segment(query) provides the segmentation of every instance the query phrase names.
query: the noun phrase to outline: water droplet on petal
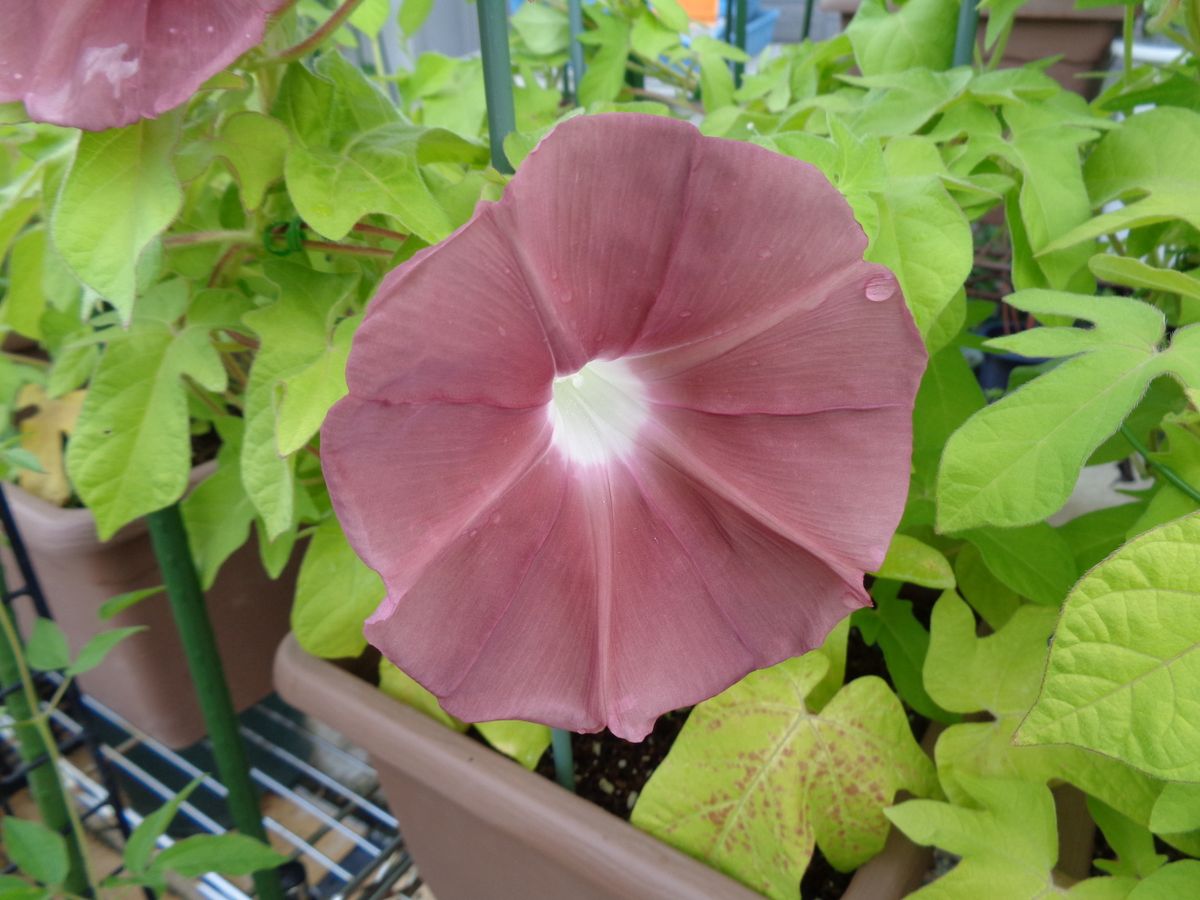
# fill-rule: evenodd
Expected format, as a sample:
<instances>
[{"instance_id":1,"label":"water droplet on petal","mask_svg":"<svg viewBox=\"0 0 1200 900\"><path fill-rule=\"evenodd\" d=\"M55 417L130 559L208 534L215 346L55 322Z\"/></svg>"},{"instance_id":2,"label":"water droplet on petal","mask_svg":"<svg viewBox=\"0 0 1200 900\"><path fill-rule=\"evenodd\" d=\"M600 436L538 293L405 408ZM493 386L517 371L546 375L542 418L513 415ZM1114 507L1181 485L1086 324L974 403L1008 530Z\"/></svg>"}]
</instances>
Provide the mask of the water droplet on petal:
<instances>
[{"instance_id":1,"label":"water droplet on petal","mask_svg":"<svg viewBox=\"0 0 1200 900\"><path fill-rule=\"evenodd\" d=\"M764 249L758 252L758 259L763 260L769 259L772 255L772 251L768 249Z\"/></svg>"},{"instance_id":2,"label":"water droplet on petal","mask_svg":"<svg viewBox=\"0 0 1200 900\"><path fill-rule=\"evenodd\" d=\"M685 319L690 317L694 314L690 311L686 310L679 313L679 317Z\"/></svg>"},{"instance_id":3,"label":"water droplet on petal","mask_svg":"<svg viewBox=\"0 0 1200 900\"><path fill-rule=\"evenodd\" d=\"M498 331L499 335L503 337L507 335L507 329L502 325L498 327Z\"/></svg>"},{"instance_id":4,"label":"water droplet on petal","mask_svg":"<svg viewBox=\"0 0 1200 900\"><path fill-rule=\"evenodd\" d=\"M896 294L898 286L895 278L889 272L870 277L864 285L865 296L868 300L876 302L886 301Z\"/></svg>"}]
</instances>

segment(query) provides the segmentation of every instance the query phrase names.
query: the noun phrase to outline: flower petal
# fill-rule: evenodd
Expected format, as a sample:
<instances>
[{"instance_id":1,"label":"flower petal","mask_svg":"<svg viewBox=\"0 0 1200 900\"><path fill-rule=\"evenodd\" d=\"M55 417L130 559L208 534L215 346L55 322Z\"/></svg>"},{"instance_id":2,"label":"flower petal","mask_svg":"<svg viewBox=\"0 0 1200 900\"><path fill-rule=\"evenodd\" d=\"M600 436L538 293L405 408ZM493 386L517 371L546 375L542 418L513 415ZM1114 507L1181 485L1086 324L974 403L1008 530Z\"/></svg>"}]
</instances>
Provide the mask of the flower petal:
<instances>
[{"instance_id":1,"label":"flower petal","mask_svg":"<svg viewBox=\"0 0 1200 900\"><path fill-rule=\"evenodd\" d=\"M697 136L687 191L687 209L675 237L669 267L630 354L642 354L716 336L748 320L775 315L782 306L815 305L845 274L846 269L860 264L868 242L844 198L816 168L748 143Z\"/></svg>"},{"instance_id":2,"label":"flower petal","mask_svg":"<svg viewBox=\"0 0 1200 900\"><path fill-rule=\"evenodd\" d=\"M756 521L835 566L863 572L878 568L904 508L910 464L911 406L897 404L868 409L832 410L799 415L720 415L672 407L658 407L650 425L643 433L644 440L693 479L752 516Z\"/></svg>"},{"instance_id":3,"label":"flower petal","mask_svg":"<svg viewBox=\"0 0 1200 900\"><path fill-rule=\"evenodd\" d=\"M478 405L387 405L349 395L338 402L328 415L322 429L322 463L336 512L349 540L363 560L381 574L389 587L389 598L381 609L387 611L419 575L423 567L463 532L543 455L550 442L549 422L544 408L510 410Z\"/></svg>"},{"instance_id":4,"label":"flower petal","mask_svg":"<svg viewBox=\"0 0 1200 900\"><path fill-rule=\"evenodd\" d=\"M630 468L576 470L553 453L544 458L482 516L478 528L466 529L424 572L393 611L380 611L368 621L367 636L385 655L436 694L446 710L463 719L523 718L587 733L608 726L618 736L641 741L663 710L691 704L718 692L754 668L769 665L817 646L837 620L868 601L860 583L793 545L653 456L646 455Z\"/></svg>"},{"instance_id":5,"label":"flower petal","mask_svg":"<svg viewBox=\"0 0 1200 900\"><path fill-rule=\"evenodd\" d=\"M526 159L499 204L533 294L538 298L561 374L572 372L594 357L616 357L634 339L663 282L676 237L687 215L689 162L700 134L689 124L662 117L612 114L568 119L554 128L552 140L544 140Z\"/></svg>"},{"instance_id":6,"label":"flower petal","mask_svg":"<svg viewBox=\"0 0 1200 900\"><path fill-rule=\"evenodd\" d=\"M267 16L282 5L280 0L71 0L67 2L40 2L36 0L9 0L0 11L0 101L22 100L32 119L91 130L102 130L161 114L188 99L204 81L233 62L238 56L261 41Z\"/></svg>"},{"instance_id":7,"label":"flower petal","mask_svg":"<svg viewBox=\"0 0 1200 900\"><path fill-rule=\"evenodd\" d=\"M718 336L628 360L631 370L649 385L648 397L656 403L724 414L797 414L836 409L865 409L894 404L910 404L921 377L925 358L923 344L898 290L885 301L870 301L865 290L887 272L879 266L861 262L850 266L826 294L815 295L793 309L786 306L774 315L760 315L738 324Z\"/></svg>"},{"instance_id":8,"label":"flower petal","mask_svg":"<svg viewBox=\"0 0 1200 900\"><path fill-rule=\"evenodd\" d=\"M356 335L347 369L348 386L352 394L395 402L442 401L516 407L547 403L555 366L546 337L507 237L497 222L495 204L484 206L476 217L443 243L425 250L391 273L380 286Z\"/></svg>"}]
</instances>

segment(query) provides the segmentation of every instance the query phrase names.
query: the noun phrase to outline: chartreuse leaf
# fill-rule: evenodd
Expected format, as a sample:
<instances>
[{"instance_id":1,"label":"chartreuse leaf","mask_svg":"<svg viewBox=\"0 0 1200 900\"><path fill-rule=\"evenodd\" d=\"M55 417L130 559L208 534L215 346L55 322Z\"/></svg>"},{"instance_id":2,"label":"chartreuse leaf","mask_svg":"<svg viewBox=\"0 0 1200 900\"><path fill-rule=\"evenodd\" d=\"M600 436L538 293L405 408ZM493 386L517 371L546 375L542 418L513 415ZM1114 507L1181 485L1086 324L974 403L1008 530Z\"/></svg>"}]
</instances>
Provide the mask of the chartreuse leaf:
<instances>
[{"instance_id":1,"label":"chartreuse leaf","mask_svg":"<svg viewBox=\"0 0 1200 900\"><path fill-rule=\"evenodd\" d=\"M433 0L402 0L399 12L397 17L398 23L405 36L410 37L416 33L426 21L433 8Z\"/></svg>"},{"instance_id":2,"label":"chartreuse leaf","mask_svg":"<svg viewBox=\"0 0 1200 900\"><path fill-rule=\"evenodd\" d=\"M278 382L276 386L276 434L279 453L286 455L291 454L309 442L318 431L328 411L347 392L345 369L353 335L361 319L361 314L344 319L337 324L323 353L306 368Z\"/></svg>"},{"instance_id":3,"label":"chartreuse leaf","mask_svg":"<svg viewBox=\"0 0 1200 900\"><path fill-rule=\"evenodd\" d=\"M204 590L210 588L215 581L220 568L232 553L245 544L256 512L243 486L239 462L242 446L242 420L230 417L219 424L222 445L217 458L217 469L192 490L180 506L193 556Z\"/></svg>"},{"instance_id":4,"label":"chartreuse leaf","mask_svg":"<svg viewBox=\"0 0 1200 900\"><path fill-rule=\"evenodd\" d=\"M1200 736L1200 708L1194 700L1200 693L1200 513L1154 529L1136 538L1090 572L1067 597L1051 651L1042 691L1017 734L1023 744L1069 743L1109 755L1153 775L1174 780L1200 781L1200 754L1195 753Z\"/></svg>"},{"instance_id":5,"label":"chartreuse leaf","mask_svg":"<svg viewBox=\"0 0 1200 900\"><path fill-rule=\"evenodd\" d=\"M113 329L105 333L109 343L93 378L67 451L67 471L78 494L94 515L102 541L129 521L179 500L186 488L191 459L187 390L182 378L186 376L207 390L222 391L226 385L226 372L203 327L187 327L177 332L168 322L178 316L188 296L184 284L168 281L140 299L147 312L138 316L129 332Z\"/></svg>"},{"instance_id":6,"label":"chartreuse leaf","mask_svg":"<svg viewBox=\"0 0 1200 900\"><path fill-rule=\"evenodd\" d=\"M583 11L595 26L595 32L584 32L580 37L581 42L597 46L595 52L589 55L585 71L579 85L578 98L581 104L585 106L599 102L611 102L617 98L624 83L630 45L630 27L627 22L593 5L585 5Z\"/></svg>"},{"instance_id":7,"label":"chartreuse leaf","mask_svg":"<svg viewBox=\"0 0 1200 900\"><path fill-rule=\"evenodd\" d=\"M551 740L550 728L543 725L515 720L501 720L474 724L476 728L492 747L517 761L529 770L535 769ZM379 665L380 690L389 696L415 709L455 731L464 732L471 726L444 711L434 695L405 673L384 658Z\"/></svg>"},{"instance_id":8,"label":"chartreuse leaf","mask_svg":"<svg viewBox=\"0 0 1200 900\"><path fill-rule=\"evenodd\" d=\"M50 219L51 236L60 256L77 277L115 307L125 323L131 319L135 298L137 265L150 244L176 217L184 197L171 162L182 114L175 112L103 132L82 132L71 168L64 180Z\"/></svg>"},{"instance_id":9,"label":"chartreuse leaf","mask_svg":"<svg viewBox=\"0 0 1200 900\"><path fill-rule=\"evenodd\" d=\"M973 544L967 543L961 546L955 559L955 571L958 592L993 630L1003 626L1022 603L1018 593L1010 588L994 575L984 561L981 553Z\"/></svg>"},{"instance_id":10,"label":"chartreuse leaf","mask_svg":"<svg viewBox=\"0 0 1200 900\"><path fill-rule=\"evenodd\" d=\"M1171 900L1187 897L1195 892L1197 884L1200 884L1200 860L1186 859L1173 862L1157 870L1135 886L1127 895L1127 900Z\"/></svg>"},{"instance_id":11,"label":"chartreuse leaf","mask_svg":"<svg viewBox=\"0 0 1200 900\"><path fill-rule=\"evenodd\" d=\"M1118 199L1125 201L1124 207L1097 216L1054 241L1046 250L1052 251L1124 229L1178 219L1200 229L1200 173L1195 164L1193 149L1200 141L1200 113L1177 106L1164 106L1128 117L1101 140L1088 158L1084 173L1093 204L1098 208Z\"/></svg>"},{"instance_id":12,"label":"chartreuse leaf","mask_svg":"<svg viewBox=\"0 0 1200 900\"><path fill-rule=\"evenodd\" d=\"M899 696L918 712L930 719L945 722L955 721L959 718L936 705L925 690L922 673L929 644L929 633L913 613L911 602L898 598L898 584L878 580L872 587L871 593L876 602L875 608L857 610L850 618L859 630L866 644L879 646L883 653L889 674Z\"/></svg>"},{"instance_id":13,"label":"chartreuse leaf","mask_svg":"<svg viewBox=\"0 0 1200 900\"><path fill-rule=\"evenodd\" d=\"M1075 518L1056 529L1070 547L1080 572L1085 572L1103 559L1125 542L1127 533L1132 529L1145 510L1145 503L1124 503L1117 506L1098 509Z\"/></svg>"},{"instance_id":14,"label":"chartreuse leaf","mask_svg":"<svg viewBox=\"0 0 1200 900\"><path fill-rule=\"evenodd\" d=\"M456 731L464 732L471 726L444 711L434 695L404 672L386 659L382 659L379 665L380 689L383 693Z\"/></svg>"},{"instance_id":15,"label":"chartreuse leaf","mask_svg":"<svg viewBox=\"0 0 1200 900\"><path fill-rule=\"evenodd\" d=\"M1150 818L1150 829L1156 833L1169 834L1188 832L1200 830L1200 783L1168 782L1155 802Z\"/></svg>"},{"instance_id":16,"label":"chartreuse leaf","mask_svg":"<svg viewBox=\"0 0 1200 900\"><path fill-rule=\"evenodd\" d=\"M932 355L922 378L915 402L913 432L913 478L916 485L931 495L935 487L937 469L946 443L952 434L972 415L985 406L985 399L978 382L958 346L950 346Z\"/></svg>"},{"instance_id":17,"label":"chartreuse leaf","mask_svg":"<svg viewBox=\"0 0 1200 900\"><path fill-rule=\"evenodd\" d=\"M1186 484L1200 490L1200 432L1196 431L1200 423L1200 414L1186 413L1181 415L1168 415L1159 423L1166 440L1166 447L1149 455L1154 463L1168 467ZM1135 536L1152 528L1196 511L1200 505L1191 495L1165 479L1160 483L1140 517L1130 526L1127 537Z\"/></svg>"},{"instance_id":18,"label":"chartreuse leaf","mask_svg":"<svg viewBox=\"0 0 1200 900\"><path fill-rule=\"evenodd\" d=\"M569 38L568 16L565 9L537 3L523 3L511 17L511 26L524 43L526 49L535 55L550 56L566 52Z\"/></svg>"},{"instance_id":19,"label":"chartreuse leaf","mask_svg":"<svg viewBox=\"0 0 1200 900\"><path fill-rule=\"evenodd\" d=\"M356 282L356 277L314 272L309 268L273 259L263 267L266 274L280 289L280 298L274 303L246 314L243 321L259 335L260 347L250 372L244 408L245 430L241 458L243 486L264 523L272 541L294 524L294 459L282 453L277 441L276 389L280 383L303 372L327 351L337 314Z\"/></svg>"},{"instance_id":20,"label":"chartreuse leaf","mask_svg":"<svg viewBox=\"0 0 1200 900\"><path fill-rule=\"evenodd\" d=\"M1021 528L981 528L966 532L962 535L978 549L987 568L1005 585L1022 596L1042 605L1058 607L1079 575L1069 543L1054 529L1043 522Z\"/></svg>"},{"instance_id":21,"label":"chartreuse leaf","mask_svg":"<svg viewBox=\"0 0 1200 900\"><path fill-rule=\"evenodd\" d=\"M950 197L939 177L901 179L875 195L878 212L878 226L866 255L866 259L886 265L896 274L911 312L922 335L927 338L941 313L959 291L972 266L973 248L969 224L959 205Z\"/></svg>"},{"instance_id":22,"label":"chartreuse leaf","mask_svg":"<svg viewBox=\"0 0 1200 900\"><path fill-rule=\"evenodd\" d=\"M1147 819L1161 785L1113 760L1072 747L1029 748L1012 746L1012 734L1037 695L1056 612L1046 607L1021 606L996 633L980 639L976 634L976 621L969 608L951 591L940 597L931 617L930 643L924 670L924 683L933 701L949 711L964 714L988 713L989 720L953 724L940 735L935 750L941 784L953 802L968 802L962 776L1017 778L1032 781L1067 780L1139 822Z\"/></svg>"},{"instance_id":23,"label":"chartreuse leaf","mask_svg":"<svg viewBox=\"0 0 1200 900\"><path fill-rule=\"evenodd\" d=\"M1103 440L1116 431L1154 378L1169 371L1190 374L1189 328L1177 331L1169 350L1157 352L1166 327L1160 312L1141 301L1119 297L1091 297L1030 289L1010 296L1009 302L1018 309L1041 316L1055 315L1092 321L1094 328L1041 327L989 342L992 347L1031 356L1075 356L976 413L948 441L939 471L937 487L939 531L956 532L987 524L1003 526L1025 525L1044 518L1065 504L1087 459Z\"/></svg>"},{"instance_id":24,"label":"chartreuse leaf","mask_svg":"<svg viewBox=\"0 0 1200 900\"><path fill-rule=\"evenodd\" d=\"M41 823L8 815L0 823L0 835L6 856L23 872L45 885L56 886L62 883L67 876L69 868L67 846L64 838Z\"/></svg>"},{"instance_id":25,"label":"chartreuse leaf","mask_svg":"<svg viewBox=\"0 0 1200 900\"><path fill-rule=\"evenodd\" d=\"M846 29L859 69L866 75L900 73L915 69L939 70L949 68L953 54L957 3L953 0L911 0L894 12L889 12L885 0L865 0L859 6L854 18Z\"/></svg>"},{"instance_id":26,"label":"chartreuse leaf","mask_svg":"<svg viewBox=\"0 0 1200 900\"><path fill-rule=\"evenodd\" d=\"M1155 852L1154 839L1149 829L1133 821L1095 798L1088 798L1087 804L1090 814L1103 833L1108 845L1118 856L1117 860L1096 859L1094 864L1098 869L1112 875L1140 878L1145 878L1167 861L1166 857Z\"/></svg>"},{"instance_id":27,"label":"chartreuse leaf","mask_svg":"<svg viewBox=\"0 0 1200 900\"><path fill-rule=\"evenodd\" d=\"M875 577L937 589L947 589L955 586L954 572L944 555L936 549L913 537L898 533L893 536L882 566L874 573Z\"/></svg>"},{"instance_id":28,"label":"chartreuse leaf","mask_svg":"<svg viewBox=\"0 0 1200 900\"><path fill-rule=\"evenodd\" d=\"M385 597L385 590L381 578L360 560L348 543L337 520L330 517L314 531L300 568L291 616L291 626L300 645L309 653L326 658L354 657L361 653L367 644L362 634L363 623Z\"/></svg>"},{"instance_id":29,"label":"chartreuse leaf","mask_svg":"<svg viewBox=\"0 0 1200 900\"><path fill-rule=\"evenodd\" d=\"M910 800L886 810L887 817L912 840L922 845L935 846L962 857L961 861L948 873L909 896L923 900L956 900L967 897L1003 897L1007 900L1028 900L1063 893L1055 884L1052 873L1058 857L1057 824L1053 797L1046 786L1004 779L965 778L966 796L961 806L930 800ZM1128 894L1130 882L1119 879L1087 879L1066 892L1067 896L1120 899Z\"/></svg>"},{"instance_id":30,"label":"chartreuse leaf","mask_svg":"<svg viewBox=\"0 0 1200 900\"><path fill-rule=\"evenodd\" d=\"M1098 131L1068 126L1057 109L1041 105L1012 104L1005 107L1004 117L1012 132L1007 157L1022 171L1018 203L1025 236L1049 287L1063 290L1092 291L1094 283L1085 265L1094 249L1088 242L1042 254L1053 241L1091 217L1091 205L1080 165L1080 146L1098 137Z\"/></svg>"},{"instance_id":31,"label":"chartreuse leaf","mask_svg":"<svg viewBox=\"0 0 1200 900\"><path fill-rule=\"evenodd\" d=\"M1177 270L1154 267L1134 258L1107 254L1097 254L1088 261L1089 268L1097 277L1109 282L1130 287L1169 293L1200 300L1200 278Z\"/></svg>"},{"instance_id":32,"label":"chartreuse leaf","mask_svg":"<svg viewBox=\"0 0 1200 900\"><path fill-rule=\"evenodd\" d=\"M551 742L551 731L547 726L518 720L501 720L497 721L477 723L474 726L492 747L513 759L529 770L534 770Z\"/></svg>"},{"instance_id":33,"label":"chartreuse leaf","mask_svg":"<svg viewBox=\"0 0 1200 900\"><path fill-rule=\"evenodd\" d=\"M644 788L631 817L635 825L773 898L792 898L816 842L834 867L849 871L881 850L888 831L882 810L900 789L924 796L938 790L932 766L913 739L901 704L880 678L866 677L850 682L816 715L807 708L806 697L827 671L828 659L821 653L810 653L750 675L720 695L696 706L668 755Z\"/></svg>"},{"instance_id":34,"label":"chartreuse leaf","mask_svg":"<svg viewBox=\"0 0 1200 900\"><path fill-rule=\"evenodd\" d=\"M288 150L284 170L289 193L300 215L317 231L335 240L344 237L358 220L372 212L394 217L408 230L432 244L448 236L456 224L431 191L421 170L421 164L436 162L468 163L486 159L486 148L445 130L419 127L406 122L383 94L338 54L325 54L317 62L315 75L299 64L290 65L281 87L275 113L290 126L295 140Z\"/></svg>"},{"instance_id":35,"label":"chartreuse leaf","mask_svg":"<svg viewBox=\"0 0 1200 900\"><path fill-rule=\"evenodd\" d=\"M214 152L228 161L238 179L243 203L247 210L259 209L267 186L283 176L285 158L288 146L288 132L279 120L251 111L242 111L230 116L222 126L213 148Z\"/></svg>"}]
</instances>

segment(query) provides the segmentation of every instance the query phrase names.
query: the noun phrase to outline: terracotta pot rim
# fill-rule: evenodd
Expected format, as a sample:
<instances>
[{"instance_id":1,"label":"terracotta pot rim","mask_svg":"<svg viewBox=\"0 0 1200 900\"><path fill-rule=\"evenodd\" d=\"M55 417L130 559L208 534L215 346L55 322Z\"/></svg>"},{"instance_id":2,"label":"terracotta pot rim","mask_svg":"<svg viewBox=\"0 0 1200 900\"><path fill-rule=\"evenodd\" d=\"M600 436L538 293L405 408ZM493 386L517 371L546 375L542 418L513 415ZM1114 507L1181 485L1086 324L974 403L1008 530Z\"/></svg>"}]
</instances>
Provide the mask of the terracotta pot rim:
<instances>
[{"instance_id":1,"label":"terracotta pot rim","mask_svg":"<svg viewBox=\"0 0 1200 900\"><path fill-rule=\"evenodd\" d=\"M143 535L147 528L145 518L139 518L122 527L106 541L100 541L97 535L95 517L88 507L60 507L27 491L14 482L4 482L3 489L15 516L19 519L21 534L27 543L39 544L64 542L73 546L83 544L120 544ZM192 468L189 474L188 492L216 469L216 460L210 460Z\"/></svg>"}]
</instances>

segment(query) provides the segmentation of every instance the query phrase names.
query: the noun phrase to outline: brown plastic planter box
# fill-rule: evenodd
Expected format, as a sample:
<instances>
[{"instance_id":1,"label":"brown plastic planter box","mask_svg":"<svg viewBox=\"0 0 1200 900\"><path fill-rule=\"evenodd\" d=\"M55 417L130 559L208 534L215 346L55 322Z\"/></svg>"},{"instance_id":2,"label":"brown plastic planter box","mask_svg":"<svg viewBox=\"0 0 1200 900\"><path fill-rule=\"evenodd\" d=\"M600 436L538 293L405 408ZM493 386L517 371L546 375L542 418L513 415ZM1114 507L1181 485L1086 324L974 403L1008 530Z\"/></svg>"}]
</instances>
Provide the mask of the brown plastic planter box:
<instances>
[{"instance_id":1,"label":"brown plastic planter box","mask_svg":"<svg viewBox=\"0 0 1200 900\"><path fill-rule=\"evenodd\" d=\"M289 703L332 727L368 751L419 870L438 900L524 900L531 898L591 900L750 900L758 895L720 873L654 839L621 820L466 737L385 696L373 686L329 662L307 655L290 634L280 646L275 663L276 689ZM914 846L894 830L883 853L858 870L844 897L848 900L893 900L917 886L930 864L930 851Z\"/></svg>"},{"instance_id":2,"label":"brown plastic planter box","mask_svg":"<svg viewBox=\"0 0 1200 900\"><path fill-rule=\"evenodd\" d=\"M1101 80L1078 78L1082 73L1098 71L1107 68L1112 40L1120 34L1124 12L1121 6L1086 9L1074 9L1074 0L1032 0L1019 9L1003 57L1004 66L1018 66L1028 62L1061 55L1062 59L1047 70L1062 86L1091 99L1099 92ZM859 6L859 0L821 0L820 9L841 13L844 28ZM981 47L989 10L981 9L978 39Z\"/></svg>"},{"instance_id":3,"label":"brown plastic planter box","mask_svg":"<svg viewBox=\"0 0 1200 900\"><path fill-rule=\"evenodd\" d=\"M144 520L134 521L103 544L97 538L94 518L86 508L61 509L10 484L3 487L53 616L65 632L75 652L95 633L115 627L147 626L147 630L122 642L98 668L80 677L81 688L152 737L176 749L196 742L206 731L167 599L162 596L149 598L105 622L97 617L100 604L118 594L162 583ZM296 571L295 560L277 581L271 581L261 567L256 541L251 540L227 560L206 599L236 708L245 709L272 691L271 651L287 632ZM16 565L5 548L3 560L10 584L17 584ZM193 484L213 470L210 463L193 471Z\"/></svg>"}]
</instances>

